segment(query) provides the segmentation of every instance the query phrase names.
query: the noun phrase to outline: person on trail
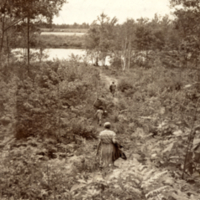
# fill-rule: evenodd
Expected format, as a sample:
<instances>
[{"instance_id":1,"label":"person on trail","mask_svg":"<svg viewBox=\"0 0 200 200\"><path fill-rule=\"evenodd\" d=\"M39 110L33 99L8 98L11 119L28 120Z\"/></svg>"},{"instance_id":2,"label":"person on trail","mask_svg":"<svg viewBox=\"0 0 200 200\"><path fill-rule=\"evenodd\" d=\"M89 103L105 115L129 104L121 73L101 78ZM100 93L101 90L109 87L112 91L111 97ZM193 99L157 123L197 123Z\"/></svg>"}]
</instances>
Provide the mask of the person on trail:
<instances>
[{"instance_id":1,"label":"person on trail","mask_svg":"<svg viewBox=\"0 0 200 200\"><path fill-rule=\"evenodd\" d=\"M107 111L102 108L104 107L100 107L99 110L98 108L95 114L96 119L97 118L99 126L103 125L102 124L102 119L106 117L107 115Z\"/></svg>"},{"instance_id":2,"label":"person on trail","mask_svg":"<svg viewBox=\"0 0 200 200\"><path fill-rule=\"evenodd\" d=\"M95 115L97 118L99 126L103 125L102 124L102 119L104 111L103 108L99 108L101 109L98 109Z\"/></svg>"},{"instance_id":3,"label":"person on trail","mask_svg":"<svg viewBox=\"0 0 200 200\"><path fill-rule=\"evenodd\" d=\"M116 86L115 82L112 82L112 83L109 88L111 93L112 93L113 97L114 97L116 90Z\"/></svg>"},{"instance_id":4,"label":"person on trail","mask_svg":"<svg viewBox=\"0 0 200 200\"><path fill-rule=\"evenodd\" d=\"M99 135L99 142L97 150L97 155L95 156L99 156L100 160L100 165L103 167L110 167L108 166L114 167L114 161L118 159L120 157L125 160L127 159L125 155L120 149L122 146L118 144L116 138L116 134L115 132L110 130L111 126L110 122L106 122L104 125L105 130L101 131Z\"/></svg>"},{"instance_id":5,"label":"person on trail","mask_svg":"<svg viewBox=\"0 0 200 200\"><path fill-rule=\"evenodd\" d=\"M103 108L104 110L105 104L104 96L100 96L102 97L98 97L95 101L93 105L96 109L102 109Z\"/></svg>"}]
</instances>

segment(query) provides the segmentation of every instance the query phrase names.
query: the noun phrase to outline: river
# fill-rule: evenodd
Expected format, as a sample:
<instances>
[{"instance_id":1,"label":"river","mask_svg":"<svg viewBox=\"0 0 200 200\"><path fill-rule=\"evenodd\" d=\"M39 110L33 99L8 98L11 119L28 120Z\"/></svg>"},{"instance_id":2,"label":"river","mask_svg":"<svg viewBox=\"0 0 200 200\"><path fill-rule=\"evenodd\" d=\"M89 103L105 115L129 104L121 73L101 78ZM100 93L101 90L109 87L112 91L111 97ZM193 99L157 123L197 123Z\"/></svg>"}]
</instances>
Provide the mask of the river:
<instances>
[{"instance_id":1,"label":"river","mask_svg":"<svg viewBox=\"0 0 200 200\"><path fill-rule=\"evenodd\" d=\"M43 51L44 55L47 55L47 57L43 59L46 60L50 60L52 61L56 59L63 60L70 60L71 57L73 53L73 55L78 57L82 57L82 58L86 56L86 51L82 49L57 49L49 48L51 49L46 49ZM19 59L21 58L22 57L20 56L25 54L25 51L23 49L19 48L17 49L13 49L12 52L15 56L16 57ZM39 49L30 49L31 53L39 56ZM110 65L110 60L107 56L105 64L108 65ZM90 63L94 63L95 62L91 60L87 61ZM101 61L99 61L99 65L102 65Z\"/></svg>"},{"instance_id":2,"label":"river","mask_svg":"<svg viewBox=\"0 0 200 200\"><path fill-rule=\"evenodd\" d=\"M65 35L70 36L83 36L87 33L81 32L42 32L41 35L50 35L63 36Z\"/></svg>"},{"instance_id":3,"label":"river","mask_svg":"<svg viewBox=\"0 0 200 200\"><path fill-rule=\"evenodd\" d=\"M63 60L61 59L66 59L66 60L70 59L71 55L74 54L76 56L84 56L86 55L86 51L81 49L48 49L43 51L48 55L48 59L47 57L48 60L58 59Z\"/></svg>"}]
</instances>

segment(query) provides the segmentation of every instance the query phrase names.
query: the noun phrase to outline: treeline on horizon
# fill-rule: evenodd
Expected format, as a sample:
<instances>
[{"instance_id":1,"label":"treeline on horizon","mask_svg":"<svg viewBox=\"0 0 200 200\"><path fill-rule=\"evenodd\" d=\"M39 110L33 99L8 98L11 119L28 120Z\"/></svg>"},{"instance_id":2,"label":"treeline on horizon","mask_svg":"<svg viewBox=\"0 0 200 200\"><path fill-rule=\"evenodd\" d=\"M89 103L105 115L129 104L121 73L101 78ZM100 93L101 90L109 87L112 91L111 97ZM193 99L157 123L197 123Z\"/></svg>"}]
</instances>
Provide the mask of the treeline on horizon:
<instances>
[{"instance_id":1,"label":"treeline on horizon","mask_svg":"<svg viewBox=\"0 0 200 200\"><path fill-rule=\"evenodd\" d=\"M43 29L43 28L48 29L88 29L90 27L89 23L85 23L79 24L80 23L68 24L55 24L53 23L51 24L43 22L42 23L38 23L37 26L38 28Z\"/></svg>"},{"instance_id":2,"label":"treeline on horizon","mask_svg":"<svg viewBox=\"0 0 200 200\"><path fill-rule=\"evenodd\" d=\"M86 49L90 50L92 53L98 55L96 59L105 58L105 55L114 54L116 59L123 57L124 59L124 68L131 67L131 61L133 64L135 59L133 55L137 52L139 54L143 54L144 59L151 60L151 57L158 57L162 60L170 54L166 61L171 65L189 67L188 63L198 68L200 48L200 39L199 35L200 25L200 4L198 0L184 0L180 1L172 0L170 2L172 8L175 8L173 12L174 16L174 20L170 19L168 15L162 17L156 14L153 19L144 18L142 17L136 20L132 19L128 19L122 24L118 24L117 17L111 18L107 15L103 13L91 24L86 37ZM160 56L150 55L152 54L157 54Z\"/></svg>"},{"instance_id":3,"label":"treeline on horizon","mask_svg":"<svg viewBox=\"0 0 200 200\"><path fill-rule=\"evenodd\" d=\"M73 25L65 24L59 25L43 23L33 24L33 31L34 27L42 32L85 32L86 34L82 36L78 36L74 35L71 36L67 35L39 35L31 33L30 44L32 48L38 47L51 48L72 48L85 49L89 50L93 54L98 54L98 58L100 59L105 56L110 54L111 52L122 51L125 57L133 50L145 51L154 49L155 50L162 50L168 45L171 50L177 49L180 43L180 35L176 25L175 21L170 20L168 16L160 17L156 14L153 19L144 18L136 19L138 20L129 19L125 22L119 25L117 18L110 19L106 14L102 13L91 25L85 23L81 24L74 23ZM19 41L15 40L16 47L23 47L23 42L19 36ZM24 24L24 29L26 29L26 24ZM18 30L20 31L20 26Z\"/></svg>"},{"instance_id":4,"label":"treeline on horizon","mask_svg":"<svg viewBox=\"0 0 200 200\"><path fill-rule=\"evenodd\" d=\"M183 50L192 53L192 58L197 59L199 44L199 25L200 20L198 16L199 10L199 2L195 0L189 2L185 0L185 1L178 3L174 0L171 1L171 5L174 6L182 4L183 8L174 11L175 18L172 20L167 16L161 17L156 14L153 19L141 18L136 20L132 19L128 19L122 24L118 23L117 17L109 18L109 14L107 15L103 13L95 19L92 24L83 23L81 24L75 23L71 25L69 24L63 24L59 25L52 22L52 16L56 14L60 8L60 4L65 2L62 0L57 1L58 4L56 12L53 10L49 10L47 14L43 8L51 5L43 5L43 4L31 7L29 20L27 20L26 6L21 10L22 4L18 5L18 4L12 6L12 13L9 2L8 0L7 1L0 3L1 8L0 12L2 21L0 33L1 38L0 43L0 54L10 52L11 48L15 48L19 47L23 48L38 47L44 48L53 47L57 48L61 47L68 48L74 47L79 48L84 48L96 54L100 57L119 51L126 57L130 57L132 50L144 51L155 50ZM52 29L68 29L84 31L87 29L87 35L80 37L76 37L70 38L70 36L55 36L58 38L50 38L47 40L36 32L41 32L41 28ZM46 20L40 19L40 15L44 16ZM27 4L32 2L27 1Z\"/></svg>"}]
</instances>

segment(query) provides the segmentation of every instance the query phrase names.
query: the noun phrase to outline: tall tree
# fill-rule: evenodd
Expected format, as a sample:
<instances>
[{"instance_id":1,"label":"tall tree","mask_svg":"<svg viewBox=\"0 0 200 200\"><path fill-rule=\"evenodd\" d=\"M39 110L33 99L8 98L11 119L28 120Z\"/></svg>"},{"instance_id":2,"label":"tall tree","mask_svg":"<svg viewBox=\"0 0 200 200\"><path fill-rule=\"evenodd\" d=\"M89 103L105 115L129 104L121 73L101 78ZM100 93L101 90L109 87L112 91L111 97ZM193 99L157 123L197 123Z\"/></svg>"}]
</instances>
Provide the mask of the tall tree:
<instances>
[{"instance_id":1,"label":"tall tree","mask_svg":"<svg viewBox=\"0 0 200 200\"><path fill-rule=\"evenodd\" d=\"M120 27L120 30L118 35L118 39L120 43L120 49L121 55L120 55L122 59L122 70L125 70L126 68L130 68L131 62L132 53L135 37L135 23L133 19L127 19L125 23Z\"/></svg>"},{"instance_id":2,"label":"tall tree","mask_svg":"<svg viewBox=\"0 0 200 200\"><path fill-rule=\"evenodd\" d=\"M188 161L190 155L192 151L193 142L196 132L194 127L197 120L197 111L199 106L199 102L200 84L199 86L200 78L199 59L200 49L200 37L199 33L200 29L200 4L199 0L171 0L170 2L172 6L176 8L174 13L176 17L176 27L179 31L181 38L182 36L182 41L180 47L180 51L182 55L184 63L183 63L186 67L191 66L194 64L197 76L197 84L195 84L194 89L196 98L189 99L189 105L192 105L192 112L185 112L184 114L190 116L188 117L189 125L190 129L192 130L188 138L188 145L184 163L183 168L182 178L184 178L186 168L189 168L190 163ZM189 59L190 65L187 64Z\"/></svg>"},{"instance_id":3,"label":"tall tree","mask_svg":"<svg viewBox=\"0 0 200 200\"><path fill-rule=\"evenodd\" d=\"M172 6L176 8L176 9L174 13L176 17L175 22L176 27L182 39L181 46L180 44L180 49L185 58L184 60L188 60L188 58L192 58L190 60L194 62L197 68L199 58L200 48L199 50L200 36L199 34L200 30L200 4L199 0L170 0L171 6Z\"/></svg>"},{"instance_id":4,"label":"tall tree","mask_svg":"<svg viewBox=\"0 0 200 200\"><path fill-rule=\"evenodd\" d=\"M54 15L57 15L63 4L66 3L66 0L2 0L0 4L0 8L1 30L1 37L0 54L2 54L3 43L4 39L4 33L17 24L24 21L26 18L27 24L27 47L29 53L29 51L30 45L29 47L30 40L29 34L30 30L30 23L34 24L36 21L41 20L51 20ZM5 21L9 21L10 23L5 24ZM28 64L29 62L29 54L28 56Z\"/></svg>"},{"instance_id":5,"label":"tall tree","mask_svg":"<svg viewBox=\"0 0 200 200\"><path fill-rule=\"evenodd\" d=\"M101 59L103 63L104 66L105 62L105 59L107 55L115 49L115 35L116 37L115 30L117 20L115 17L111 19L106 15L103 12L101 15L96 18L98 19L94 21L90 27L90 28L87 34L85 44L89 54L91 55L91 54L95 55L96 61L97 66L98 64L98 59Z\"/></svg>"},{"instance_id":6,"label":"tall tree","mask_svg":"<svg viewBox=\"0 0 200 200\"><path fill-rule=\"evenodd\" d=\"M11 26L13 19L12 19L13 17L11 13L11 7L10 0L2 0L0 3L0 62L3 60L1 60L3 52L5 49L5 43L4 45L6 34L6 30Z\"/></svg>"}]
</instances>

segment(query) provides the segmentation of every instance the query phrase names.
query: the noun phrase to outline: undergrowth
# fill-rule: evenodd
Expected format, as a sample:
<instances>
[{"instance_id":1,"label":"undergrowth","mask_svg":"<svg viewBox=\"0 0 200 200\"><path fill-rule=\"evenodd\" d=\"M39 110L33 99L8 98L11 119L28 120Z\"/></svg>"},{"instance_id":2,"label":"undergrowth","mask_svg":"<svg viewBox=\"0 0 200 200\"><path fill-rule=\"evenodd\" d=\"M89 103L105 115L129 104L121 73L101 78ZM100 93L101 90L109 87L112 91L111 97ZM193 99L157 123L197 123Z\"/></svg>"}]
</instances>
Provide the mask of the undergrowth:
<instances>
[{"instance_id":1,"label":"undergrowth","mask_svg":"<svg viewBox=\"0 0 200 200\"><path fill-rule=\"evenodd\" d=\"M198 200L199 196L198 189L200 185L199 176L200 171L199 160L199 134L198 130L199 120L199 87L195 84L197 79L196 72L189 69L179 71L156 65L147 68L141 67L130 68L129 72L112 69L112 77L117 79L118 90L115 99L109 92L108 83L102 82L102 77L107 73L108 69L99 70L80 62L74 57L69 61L58 61L34 64L29 72L20 64L15 68L9 66L3 69L2 74L6 75L1 81L2 94L0 101L4 103L1 107L1 133L4 133L2 140L7 138L8 134L12 134L16 141L7 145L1 145L0 184L0 190L1 199L88 199L139 199L167 199L174 200L185 199ZM101 169L95 156L96 152L98 132L103 129L97 126L93 104L96 97L103 95L105 106L108 112L103 121L110 121L114 130L128 157L127 161L116 160L117 169Z\"/></svg>"}]
</instances>

